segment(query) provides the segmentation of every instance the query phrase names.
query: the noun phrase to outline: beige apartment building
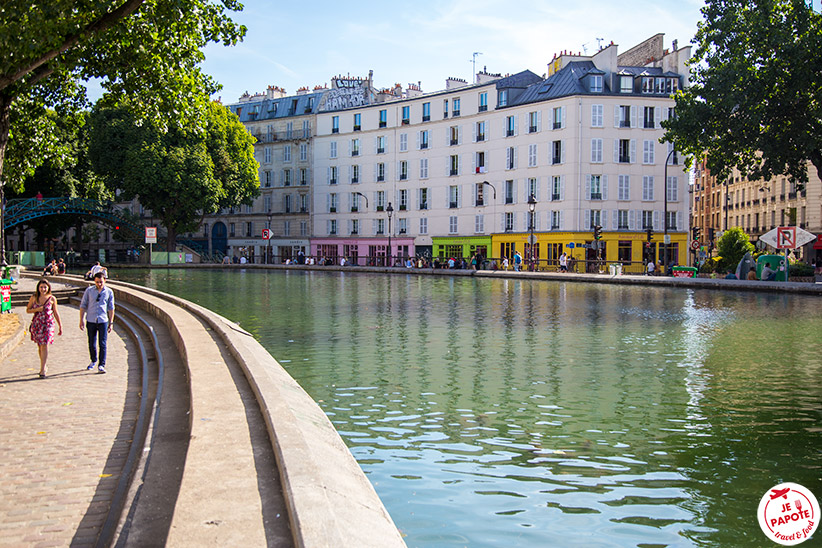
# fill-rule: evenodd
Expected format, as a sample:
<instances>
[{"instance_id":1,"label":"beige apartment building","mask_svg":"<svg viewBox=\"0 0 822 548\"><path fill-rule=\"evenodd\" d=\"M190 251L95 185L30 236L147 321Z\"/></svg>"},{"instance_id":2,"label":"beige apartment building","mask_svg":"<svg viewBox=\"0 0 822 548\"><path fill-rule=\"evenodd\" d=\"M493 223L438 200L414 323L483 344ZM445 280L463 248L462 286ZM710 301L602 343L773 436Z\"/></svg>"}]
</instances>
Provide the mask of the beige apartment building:
<instances>
[{"instance_id":1,"label":"beige apartment building","mask_svg":"<svg viewBox=\"0 0 822 548\"><path fill-rule=\"evenodd\" d=\"M747 233L753 243L757 243L760 236L779 226L796 226L814 234L822 234L822 184L814 166L808 162L809 181L801 191L786 176L780 175L768 180L754 180L744 177L736 170L725 180L719 180L711 174L703 162L695 168L692 207L692 226L698 228L701 234L701 240L709 249L723 231L732 227L740 227ZM813 262L822 257L822 241L818 240L807 244L797 251L799 258Z\"/></svg>"}]
</instances>

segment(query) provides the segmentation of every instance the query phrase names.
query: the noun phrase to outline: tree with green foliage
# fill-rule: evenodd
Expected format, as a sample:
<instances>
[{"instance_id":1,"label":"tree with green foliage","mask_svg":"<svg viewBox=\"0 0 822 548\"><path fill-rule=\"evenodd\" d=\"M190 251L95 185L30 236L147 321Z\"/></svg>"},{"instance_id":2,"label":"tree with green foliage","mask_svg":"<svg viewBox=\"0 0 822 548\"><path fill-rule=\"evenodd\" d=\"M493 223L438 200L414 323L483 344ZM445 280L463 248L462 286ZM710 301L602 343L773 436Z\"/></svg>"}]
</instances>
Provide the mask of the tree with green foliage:
<instances>
[{"instance_id":1,"label":"tree with green foliage","mask_svg":"<svg viewBox=\"0 0 822 548\"><path fill-rule=\"evenodd\" d=\"M24 180L47 158L58 160L65 157L67 151L57 138L47 113L51 108L61 119L77 113L87 105L85 88L79 83L97 77L113 102L127 96L144 119L160 118L160 114L167 113L167 119L195 119L204 117L209 96L218 87L197 67L203 58L202 48L211 41L232 45L242 38L246 29L235 24L225 11L241 11L242 5L235 0L89 0L79 3L75 0L55 0L34 4L29 0L4 0L0 5L0 104L0 201L4 184L21 191ZM3 252L3 239L0 233L0 260Z\"/></svg>"},{"instance_id":2,"label":"tree with green foliage","mask_svg":"<svg viewBox=\"0 0 822 548\"><path fill-rule=\"evenodd\" d=\"M89 153L95 170L104 176L109 190L120 192L121 199L130 200L135 198L161 220L167 231L168 250L175 249L177 234L195 230L205 214L215 212L221 208L250 204L259 193L258 164L254 157L253 138L234 114L220 104L211 102L206 111L204 132L185 126L160 127L150 120L142 120L131 106L125 104L118 107L97 107L92 114Z\"/></svg>"},{"instance_id":3,"label":"tree with green foliage","mask_svg":"<svg viewBox=\"0 0 822 548\"><path fill-rule=\"evenodd\" d=\"M699 159L706 157L708 169L720 179L726 178L734 167L752 179L768 179L784 173L801 188L808 179L809 160L822 178L822 16L810 9L806 0L707 0L702 10L704 19L699 25L694 41L697 47L691 63L691 86L676 94L676 117L662 124L667 130L664 140L675 143L678 150Z\"/></svg>"},{"instance_id":4,"label":"tree with green foliage","mask_svg":"<svg viewBox=\"0 0 822 548\"><path fill-rule=\"evenodd\" d=\"M110 201L115 195L106 189L101 178L92 170L88 154L88 112L84 112L78 117L72 116L68 119L60 119L55 112L48 112L49 123L55 130L55 138L59 140L66 153L60 158L48 157L34 170L33 174L25 178L22 191L18 193L12 188L9 197L32 198L39 192L45 197L77 197L105 201ZM79 252L81 243L79 237L83 224L83 219L72 215L58 215L35 218L20 226L22 231L28 228L35 229L37 239L41 245L45 238L55 238L71 227L75 227L78 237L73 247Z\"/></svg>"},{"instance_id":5,"label":"tree with green foliage","mask_svg":"<svg viewBox=\"0 0 822 548\"><path fill-rule=\"evenodd\" d=\"M724 269L734 269L746 253L753 253L755 250L754 244L750 243L749 238L742 228L738 227L732 227L724 232L722 236L718 241L717 246L719 255L722 259L720 267Z\"/></svg>"}]
</instances>

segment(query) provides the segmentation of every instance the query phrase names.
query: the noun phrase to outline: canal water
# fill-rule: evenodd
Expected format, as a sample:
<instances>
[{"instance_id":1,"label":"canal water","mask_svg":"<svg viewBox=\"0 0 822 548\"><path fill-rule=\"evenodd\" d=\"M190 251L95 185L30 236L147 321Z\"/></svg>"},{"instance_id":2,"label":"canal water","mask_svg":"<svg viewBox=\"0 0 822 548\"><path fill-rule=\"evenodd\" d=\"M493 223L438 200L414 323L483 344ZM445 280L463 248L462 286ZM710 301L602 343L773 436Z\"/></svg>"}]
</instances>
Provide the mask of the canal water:
<instances>
[{"instance_id":1,"label":"canal water","mask_svg":"<svg viewBox=\"0 0 822 548\"><path fill-rule=\"evenodd\" d=\"M229 271L176 270L124 271L116 276L187 298L230 318L255 335L326 412L372 482L410 547L572 546L657 547L671 546L756 547L770 544L759 529L755 510L767 489L785 481L801 483L822 497L822 308L817 297L539 281L233 269Z\"/></svg>"}]
</instances>

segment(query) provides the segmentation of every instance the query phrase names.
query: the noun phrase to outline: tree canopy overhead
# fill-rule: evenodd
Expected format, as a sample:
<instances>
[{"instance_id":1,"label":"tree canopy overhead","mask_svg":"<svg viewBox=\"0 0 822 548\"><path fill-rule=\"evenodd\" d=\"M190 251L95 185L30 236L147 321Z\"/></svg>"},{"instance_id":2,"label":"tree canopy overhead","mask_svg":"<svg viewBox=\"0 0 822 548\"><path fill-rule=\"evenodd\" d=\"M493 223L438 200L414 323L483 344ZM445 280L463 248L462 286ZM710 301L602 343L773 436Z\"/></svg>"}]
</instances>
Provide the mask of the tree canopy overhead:
<instances>
[{"instance_id":1,"label":"tree canopy overhead","mask_svg":"<svg viewBox=\"0 0 822 548\"><path fill-rule=\"evenodd\" d=\"M258 164L254 157L253 138L234 114L220 104L211 102L204 117L206 131L180 125L164 128L154 121L140 121L138 112L132 105L124 104L114 107L96 107L91 118L89 154L95 171L103 175L110 190L119 192L122 199L129 200L135 198L161 220L168 233L168 249L174 249L178 233L196 230L204 213L212 213L221 208L249 204L259 193Z\"/></svg>"},{"instance_id":2,"label":"tree canopy overhead","mask_svg":"<svg viewBox=\"0 0 822 548\"><path fill-rule=\"evenodd\" d=\"M0 174L4 182L18 187L26 175L32 173L40 158L51 153L60 154L49 138L49 129L42 119L47 108L75 109L85 104L85 89L77 83L100 77L102 86L115 101L124 96L141 105L140 112L147 118L162 112L191 116L202 115L209 95L217 85L197 67L203 56L201 48L210 42L235 43L245 34L245 28L234 23L226 12L243 9L237 0L71 0L6 0L0 4L0 101ZM8 144L14 153L14 169L5 171L4 160Z\"/></svg>"},{"instance_id":3,"label":"tree canopy overhead","mask_svg":"<svg viewBox=\"0 0 822 548\"><path fill-rule=\"evenodd\" d=\"M805 0L707 0L694 42L697 47L691 65L691 86L676 94L676 117L662 124L668 131L664 139L676 143L677 149L697 158L706 157L708 168L720 178L725 178L735 166L745 176L768 179L775 175L786 174L800 185L808 180L807 161L811 161L822 178L822 20L822 16L812 10Z\"/></svg>"}]
</instances>

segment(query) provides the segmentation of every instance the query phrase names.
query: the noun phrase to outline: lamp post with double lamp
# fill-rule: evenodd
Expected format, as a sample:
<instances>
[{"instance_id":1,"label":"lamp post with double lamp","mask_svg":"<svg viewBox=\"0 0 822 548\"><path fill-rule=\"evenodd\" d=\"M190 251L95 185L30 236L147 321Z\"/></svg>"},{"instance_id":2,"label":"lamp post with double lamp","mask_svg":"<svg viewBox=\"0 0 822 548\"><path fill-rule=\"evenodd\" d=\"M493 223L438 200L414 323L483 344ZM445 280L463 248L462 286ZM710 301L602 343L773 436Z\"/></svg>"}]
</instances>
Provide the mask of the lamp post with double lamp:
<instances>
[{"instance_id":1,"label":"lamp post with double lamp","mask_svg":"<svg viewBox=\"0 0 822 548\"><path fill-rule=\"evenodd\" d=\"M537 202L534 194L530 194L528 201L528 208L530 213L529 220L530 237L529 242L529 262L531 271L535 270L534 253L534 215Z\"/></svg>"},{"instance_id":2,"label":"lamp post with double lamp","mask_svg":"<svg viewBox=\"0 0 822 548\"><path fill-rule=\"evenodd\" d=\"M668 234L668 179L667 174L669 161L676 151L676 147L673 146L667 156L665 161L664 168L663 190L664 194L664 214L663 219L664 233L663 246L664 244L663 260L664 274L668 274L669 269L668 260L668 251L670 244L670 238Z\"/></svg>"},{"instance_id":3,"label":"lamp post with double lamp","mask_svg":"<svg viewBox=\"0 0 822 548\"><path fill-rule=\"evenodd\" d=\"M266 259L265 264L270 264L271 255L270 252L270 240L272 235L271 232L271 228L272 214L269 208L267 215L267 225L268 231L267 246Z\"/></svg>"},{"instance_id":4,"label":"lamp post with double lamp","mask_svg":"<svg viewBox=\"0 0 822 548\"><path fill-rule=\"evenodd\" d=\"M389 202L386 208L388 219L388 266L393 266L392 261L392 252L391 245L392 227L391 222L394 209L393 208L391 202Z\"/></svg>"}]
</instances>

